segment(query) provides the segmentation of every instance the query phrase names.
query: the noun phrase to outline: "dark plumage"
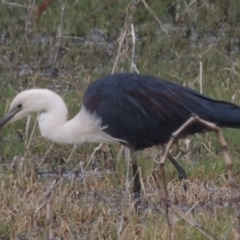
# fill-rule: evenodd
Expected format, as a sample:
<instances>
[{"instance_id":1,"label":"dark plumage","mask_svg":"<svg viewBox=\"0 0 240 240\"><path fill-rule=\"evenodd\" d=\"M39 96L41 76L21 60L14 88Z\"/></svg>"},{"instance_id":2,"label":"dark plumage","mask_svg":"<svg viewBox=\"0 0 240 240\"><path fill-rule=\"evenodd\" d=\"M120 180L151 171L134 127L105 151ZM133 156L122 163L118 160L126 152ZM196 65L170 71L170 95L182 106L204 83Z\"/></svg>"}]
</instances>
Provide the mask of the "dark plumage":
<instances>
[{"instance_id":1,"label":"dark plumage","mask_svg":"<svg viewBox=\"0 0 240 240\"><path fill-rule=\"evenodd\" d=\"M101 78L91 84L84 95L83 103L88 111L95 114L102 120L102 125L107 126L103 131L116 138L125 140L133 147L138 150L157 145L166 143L170 138L172 133L176 130L194 113L203 119L214 123L221 127L240 128L240 107L231 103L211 99L189 88L172 83L168 81L145 75L130 73L125 73L121 74L116 74ZM183 135L192 134L204 131L206 126L195 123L184 131Z\"/></svg>"}]
</instances>

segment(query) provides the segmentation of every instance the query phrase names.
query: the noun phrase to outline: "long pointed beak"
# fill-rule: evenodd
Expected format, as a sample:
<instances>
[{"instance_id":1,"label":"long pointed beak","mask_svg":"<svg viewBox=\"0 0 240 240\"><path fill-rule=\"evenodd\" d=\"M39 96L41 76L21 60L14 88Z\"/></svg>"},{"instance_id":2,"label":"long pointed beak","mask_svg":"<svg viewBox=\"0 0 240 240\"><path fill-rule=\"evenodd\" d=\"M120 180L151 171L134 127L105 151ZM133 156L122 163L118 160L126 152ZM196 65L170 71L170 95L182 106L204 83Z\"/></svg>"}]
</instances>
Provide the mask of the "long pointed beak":
<instances>
[{"instance_id":1,"label":"long pointed beak","mask_svg":"<svg viewBox=\"0 0 240 240\"><path fill-rule=\"evenodd\" d=\"M14 116L19 110L20 109L16 108L11 111L12 112L7 113L7 115L1 119L0 124L0 129L11 120Z\"/></svg>"}]
</instances>

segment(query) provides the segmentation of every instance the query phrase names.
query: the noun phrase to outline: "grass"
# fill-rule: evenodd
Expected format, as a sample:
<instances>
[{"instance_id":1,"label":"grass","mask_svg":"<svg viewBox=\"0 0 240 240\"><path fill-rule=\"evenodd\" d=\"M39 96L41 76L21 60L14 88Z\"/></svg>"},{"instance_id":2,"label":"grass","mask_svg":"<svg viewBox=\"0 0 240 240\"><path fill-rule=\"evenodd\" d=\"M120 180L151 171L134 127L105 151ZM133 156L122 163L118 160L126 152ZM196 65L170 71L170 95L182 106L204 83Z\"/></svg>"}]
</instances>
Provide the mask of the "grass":
<instances>
[{"instance_id":1,"label":"grass","mask_svg":"<svg viewBox=\"0 0 240 240\"><path fill-rule=\"evenodd\" d=\"M83 94L88 85L97 78L111 73L115 60L120 52L115 72L130 71L132 55L132 39L129 26L133 23L137 41L135 47L135 63L140 72L164 78L183 85L199 90L199 63L203 61L203 93L211 97L240 104L239 95L239 12L237 0L225 1L193 1L193 5L183 0L178 7L176 1L140 1L132 7L128 1L117 2L104 0L91 2L84 0L75 2L75 6L65 1L65 8L61 10L59 1L52 1L36 25L33 11L42 1L36 1L36 6L30 1L21 1L23 8L1 3L0 14L0 90L1 88L0 116L4 115L11 100L17 92L27 88L42 87L51 88L63 96L69 108L69 117L73 116L79 111ZM135 213L131 199L126 186L127 167L125 160L116 161L120 146L106 146L89 161L91 155L96 145L85 145L78 148L71 154L71 146L54 145L41 137L38 128L34 129L36 117L33 115L26 133L26 119L1 129L0 154L0 239L169 239L169 234L164 209L158 197L152 173L155 161L159 160L159 149L155 147L138 153L143 186L140 214ZM173 155L178 157L180 163L188 173L189 191L185 192L172 165L166 163L166 172L170 200L192 220L203 226L205 232L209 231L217 239L235 239L235 234L232 228L234 216L222 153L214 134L207 133L189 137L191 141L189 158L180 152L175 145L172 150ZM172 225L172 239L203 239L204 235L175 211L170 208L170 218ZM239 184L239 131L224 129L223 132L233 160L236 180ZM119 37L126 33L122 46L119 52ZM180 147L186 151L186 144L181 140ZM66 164L68 157L70 161Z\"/></svg>"}]
</instances>

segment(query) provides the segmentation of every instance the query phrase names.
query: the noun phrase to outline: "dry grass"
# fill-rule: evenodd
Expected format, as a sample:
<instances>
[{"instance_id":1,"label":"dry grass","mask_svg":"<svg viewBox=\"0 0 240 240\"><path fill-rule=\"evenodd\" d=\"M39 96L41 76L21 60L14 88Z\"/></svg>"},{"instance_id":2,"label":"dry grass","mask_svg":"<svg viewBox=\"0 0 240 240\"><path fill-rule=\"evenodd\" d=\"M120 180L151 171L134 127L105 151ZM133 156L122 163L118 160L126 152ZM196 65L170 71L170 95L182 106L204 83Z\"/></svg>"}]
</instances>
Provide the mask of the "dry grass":
<instances>
[{"instance_id":1,"label":"dry grass","mask_svg":"<svg viewBox=\"0 0 240 240\"><path fill-rule=\"evenodd\" d=\"M153 162L149 160L148 167L141 171L143 188L140 214L135 214L134 205L125 184L126 180L126 165L124 161L116 161L116 155L106 145L89 163L82 153L77 151L72 156L72 161L84 160L73 168L67 164L60 165L56 168L52 167L58 156L39 165L37 161L25 161L23 166L17 166L21 159L14 162L14 166L6 166L2 169L0 195L1 209L0 234L14 239L67 239L167 239L169 234L163 206L157 194L155 184L152 176ZM193 221L197 222L210 231L218 239L228 236L233 224L233 219L228 218L233 215L231 208L231 193L224 175L215 174L203 178L193 177L188 180L189 190L185 191L178 179L167 175L169 197L173 203ZM187 236L195 236L194 239L202 239L202 235L176 212L170 209L170 217L173 228L172 239L183 239ZM159 152L156 147L145 152L140 158L146 159L145 155L156 160ZM198 169L198 175L201 176L202 169ZM125 191L127 191L127 198L124 198Z\"/></svg>"},{"instance_id":2,"label":"dry grass","mask_svg":"<svg viewBox=\"0 0 240 240\"><path fill-rule=\"evenodd\" d=\"M178 1L170 6L168 1L135 1L135 6L126 1L121 1L121 5L111 1L76 1L74 7L66 1L52 1L36 26L32 13L36 5L40 5L41 1L23 1L22 5L3 2L0 17L2 21L0 46L1 116L7 111L7 105L18 90L36 87L47 87L53 89L63 96L69 107L70 117L79 111L81 98L87 85L98 77L114 72L129 71L138 71L166 78L199 90L199 64L203 62L203 92L213 97L239 103L239 56L236 39L239 35L237 8L233 7L236 1L223 5L215 3L192 1L188 3ZM140 213L136 215L128 186L132 181L132 177L126 180L127 165L123 159L116 161L120 147L105 146L89 161L95 146L82 146L72 152L70 146L56 146L41 138L33 117L27 126L22 122L7 127L1 132L0 199L0 239L157 239L204 239L203 235L177 212L170 209L170 219L172 226L172 235L170 236L164 208L157 194L152 174L154 162L159 161L160 150L156 147L138 154L141 175L142 193ZM224 163L221 152L213 135L207 134L191 138L191 144L187 148L184 142L179 143L182 150L191 149L186 157L174 146L171 153L177 157L189 174L188 191L184 191L183 184L179 182L175 171L171 165L166 164L166 173L169 197L174 204L188 216L190 220L200 225L217 239L234 239L234 216ZM234 163L236 179L239 183L239 132L230 130L224 132ZM210 32L215 32L218 37L212 36Z\"/></svg>"},{"instance_id":3,"label":"dry grass","mask_svg":"<svg viewBox=\"0 0 240 240\"><path fill-rule=\"evenodd\" d=\"M146 174L146 178L143 180L145 192L143 193L141 207L139 215L135 213L133 204L128 195L127 202L123 202L124 188L124 176L119 176L118 172L102 171L86 171L83 178L82 173L77 177L69 173L67 177L61 177L57 182L49 177L39 177L36 179L32 175L28 176L18 172L6 174L1 176L1 184L0 193L1 208L0 212L1 218L0 231L3 236L10 236L14 239L18 238L21 239L50 239L54 237L65 239L158 239L167 239L168 235L167 224L163 213L163 209L156 193L154 184L151 174ZM168 184L169 197L176 205L192 219L200 223L220 238L227 234L227 230L231 227L229 224L224 227L219 235L218 226L214 221L218 221L221 227L221 221L225 222L227 208L230 198L230 193L227 185L227 181L223 181L220 188L214 184L215 179L204 183L199 180L195 179L188 181L190 189L186 192L181 184L176 180L172 180ZM183 218L171 210L170 216L173 227L173 233L174 239L182 239L189 232L197 235L197 231L186 223ZM121 218L122 210L124 215L122 232L119 234L119 226L121 222ZM84 178L85 186L82 180ZM208 225L212 222L212 226Z\"/></svg>"}]
</instances>

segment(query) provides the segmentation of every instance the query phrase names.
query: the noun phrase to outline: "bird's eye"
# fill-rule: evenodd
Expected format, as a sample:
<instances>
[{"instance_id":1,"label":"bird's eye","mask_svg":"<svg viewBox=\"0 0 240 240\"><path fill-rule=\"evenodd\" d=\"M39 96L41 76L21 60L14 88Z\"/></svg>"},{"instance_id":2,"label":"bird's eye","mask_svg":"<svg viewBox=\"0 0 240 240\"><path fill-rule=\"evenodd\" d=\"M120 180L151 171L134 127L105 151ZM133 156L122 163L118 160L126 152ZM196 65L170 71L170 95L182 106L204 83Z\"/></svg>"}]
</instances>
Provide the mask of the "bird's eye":
<instances>
[{"instance_id":1,"label":"bird's eye","mask_svg":"<svg viewBox=\"0 0 240 240\"><path fill-rule=\"evenodd\" d=\"M22 107L22 104L18 104L17 107L19 109L23 108Z\"/></svg>"}]
</instances>

